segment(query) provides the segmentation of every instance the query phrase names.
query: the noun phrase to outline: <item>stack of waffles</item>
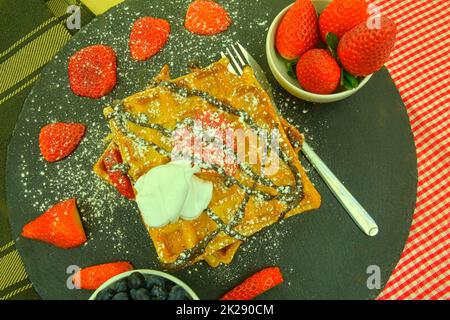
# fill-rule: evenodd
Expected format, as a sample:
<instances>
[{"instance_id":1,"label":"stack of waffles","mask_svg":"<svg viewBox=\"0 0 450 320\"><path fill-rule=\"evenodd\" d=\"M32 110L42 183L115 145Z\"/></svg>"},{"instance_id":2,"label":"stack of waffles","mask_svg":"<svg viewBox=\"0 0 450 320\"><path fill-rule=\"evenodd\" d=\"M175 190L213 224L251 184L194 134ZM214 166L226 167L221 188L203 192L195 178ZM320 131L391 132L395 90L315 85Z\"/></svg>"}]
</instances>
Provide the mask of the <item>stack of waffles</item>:
<instances>
[{"instance_id":1,"label":"stack of waffles","mask_svg":"<svg viewBox=\"0 0 450 320\"><path fill-rule=\"evenodd\" d=\"M228 59L222 59L206 68L193 68L189 74L176 79L170 79L169 69L166 65L148 88L105 108L104 113L111 129L110 142L104 154L95 165L94 170L102 178L112 185L103 163L103 156L112 149L118 150L122 157L125 171L132 184L154 167L170 162L174 155L174 132L181 127L185 128L205 114L215 114L229 128L243 132L277 132L276 140L278 148L269 147L268 138L254 148L250 134L236 144L244 148L228 148L235 160L231 166L228 162L221 164L198 160L202 170L197 176L213 183L213 197L207 209L195 220L179 220L159 228L146 226L160 260L166 268L180 268L202 260L215 267L222 263L229 264L242 243L257 232L281 220L320 207L321 197L306 175L298 157L303 137L298 131L278 114L267 93L261 88L250 67L245 68L242 77L228 71ZM263 144L265 148L265 156L252 157L252 147L259 156ZM238 158L236 149L244 150Z\"/></svg>"}]
</instances>

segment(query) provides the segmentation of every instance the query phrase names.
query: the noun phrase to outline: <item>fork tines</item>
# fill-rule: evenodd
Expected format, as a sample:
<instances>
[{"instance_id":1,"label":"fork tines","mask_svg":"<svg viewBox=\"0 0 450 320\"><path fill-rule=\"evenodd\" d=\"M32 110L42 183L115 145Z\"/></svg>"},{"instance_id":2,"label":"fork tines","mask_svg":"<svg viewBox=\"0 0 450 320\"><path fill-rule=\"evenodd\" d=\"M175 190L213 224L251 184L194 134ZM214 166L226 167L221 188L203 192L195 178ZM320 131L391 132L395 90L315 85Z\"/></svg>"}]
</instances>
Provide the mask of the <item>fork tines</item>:
<instances>
[{"instance_id":1,"label":"fork tines","mask_svg":"<svg viewBox=\"0 0 450 320\"><path fill-rule=\"evenodd\" d=\"M236 47L233 43L230 50L230 47L226 48L227 55L222 51L220 56L228 58L230 61L229 68L230 72L232 72L239 75L242 75L244 67L248 65L248 62L246 58L246 52L244 48L238 43L236 43Z\"/></svg>"}]
</instances>

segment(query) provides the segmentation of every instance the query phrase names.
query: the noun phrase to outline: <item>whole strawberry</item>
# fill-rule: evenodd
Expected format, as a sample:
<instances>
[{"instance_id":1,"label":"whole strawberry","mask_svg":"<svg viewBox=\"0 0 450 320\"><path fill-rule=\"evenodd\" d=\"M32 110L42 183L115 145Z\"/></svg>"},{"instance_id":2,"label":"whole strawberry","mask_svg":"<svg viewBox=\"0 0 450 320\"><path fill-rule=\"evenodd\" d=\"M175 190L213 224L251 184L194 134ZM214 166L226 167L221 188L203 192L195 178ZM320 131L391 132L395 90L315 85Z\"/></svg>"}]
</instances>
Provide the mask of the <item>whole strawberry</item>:
<instances>
[{"instance_id":1,"label":"whole strawberry","mask_svg":"<svg viewBox=\"0 0 450 320\"><path fill-rule=\"evenodd\" d=\"M133 59L143 61L148 59L158 53L164 46L167 42L169 37L171 28L169 22L165 20L151 17L144 17L135 21L132 28L129 41L130 52Z\"/></svg>"},{"instance_id":2,"label":"whole strawberry","mask_svg":"<svg viewBox=\"0 0 450 320\"><path fill-rule=\"evenodd\" d=\"M317 15L314 7L310 0L297 0L283 17L277 30L275 42L276 48L279 54L284 58L288 60L293 60L298 58L306 51L313 48L317 45L319 38L317 18Z\"/></svg>"},{"instance_id":3,"label":"whole strawberry","mask_svg":"<svg viewBox=\"0 0 450 320\"><path fill-rule=\"evenodd\" d=\"M92 98L99 98L110 93L116 84L117 80L117 75L116 54L112 48L104 45L93 45L80 50L70 57L69 62L68 71L70 87L75 94L80 96Z\"/></svg>"},{"instance_id":4,"label":"whole strawberry","mask_svg":"<svg viewBox=\"0 0 450 320\"><path fill-rule=\"evenodd\" d=\"M366 22L360 24L345 34L339 42L337 53L344 69L354 76L367 76L381 69L389 57L395 43L396 37L396 26L394 22L385 17L380 17L380 28L369 28Z\"/></svg>"},{"instance_id":5,"label":"whole strawberry","mask_svg":"<svg viewBox=\"0 0 450 320\"><path fill-rule=\"evenodd\" d=\"M79 214L76 203L76 199L69 199L55 205L40 216L23 227L22 236L28 238L42 241L51 244L60 248L67 249L77 247L87 241L86 237Z\"/></svg>"},{"instance_id":6,"label":"whole strawberry","mask_svg":"<svg viewBox=\"0 0 450 320\"><path fill-rule=\"evenodd\" d=\"M39 137L39 145L41 153L47 162L56 162L70 155L76 148L82 139L85 132L85 125L78 123L53 123L45 126L41 129Z\"/></svg>"},{"instance_id":7,"label":"whole strawberry","mask_svg":"<svg viewBox=\"0 0 450 320\"><path fill-rule=\"evenodd\" d=\"M339 39L348 31L352 29L359 24L366 21L369 17L368 10L368 6L365 0L334 0L324 9L319 18L319 28L322 41L326 44L326 35L330 32L334 33Z\"/></svg>"},{"instance_id":8,"label":"whole strawberry","mask_svg":"<svg viewBox=\"0 0 450 320\"><path fill-rule=\"evenodd\" d=\"M302 56L297 64L297 77L302 88L310 92L318 94L331 94L336 90L339 84L341 73L340 67L336 61L326 49L311 49Z\"/></svg>"}]
</instances>

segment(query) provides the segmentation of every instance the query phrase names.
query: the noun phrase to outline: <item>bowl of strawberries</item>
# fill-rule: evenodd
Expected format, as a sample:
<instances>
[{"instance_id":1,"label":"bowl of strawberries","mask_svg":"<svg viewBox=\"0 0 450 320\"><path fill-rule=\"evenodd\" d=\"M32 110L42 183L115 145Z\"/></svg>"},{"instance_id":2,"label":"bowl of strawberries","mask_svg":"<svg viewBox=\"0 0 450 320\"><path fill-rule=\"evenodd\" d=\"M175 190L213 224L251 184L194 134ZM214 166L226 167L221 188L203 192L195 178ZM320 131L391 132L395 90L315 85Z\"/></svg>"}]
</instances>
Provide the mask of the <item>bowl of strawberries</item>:
<instances>
[{"instance_id":1,"label":"bowl of strawberries","mask_svg":"<svg viewBox=\"0 0 450 320\"><path fill-rule=\"evenodd\" d=\"M394 47L396 36L396 25L389 19L381 15L376 7L368 5L365 0L298 0L281 11L271 24L266 41L266 52L269 66L276 80L290 93L297 97L311 102L326 103L342 100L354 94L365 85L376 71L380 70L389 58L390 54Z\"/></svg>"}]
</instances>

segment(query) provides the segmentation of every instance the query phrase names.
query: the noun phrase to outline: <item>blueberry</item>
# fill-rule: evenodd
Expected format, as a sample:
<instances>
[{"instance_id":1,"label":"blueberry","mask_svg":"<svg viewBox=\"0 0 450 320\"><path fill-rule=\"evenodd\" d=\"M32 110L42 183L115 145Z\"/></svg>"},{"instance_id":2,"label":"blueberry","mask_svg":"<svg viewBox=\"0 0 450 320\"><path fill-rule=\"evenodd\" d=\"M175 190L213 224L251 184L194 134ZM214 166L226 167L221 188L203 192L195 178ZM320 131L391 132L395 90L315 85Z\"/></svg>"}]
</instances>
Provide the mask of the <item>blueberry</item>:
<instances>
[{"instance_id":1,"label":"blueberry","mask_svg":"<svg viewBox=\"0 0 450 320\"><path fill-rule=\"evenodd\" d=\"M131 299L133 300L137 300L136 295L136 293L138 289L130 289L129 294Z\"/></svg>"},{"instance_id":2,"label":"blueberry","mask_svg":"<svg viewBox=\"0 0 450 320\"><path fill-rule=\"evenodd\" d=\"M128 287L131 289L138 289L144 287L145 283L145 279L143 275L142 274L138 272L133 272L128 278Z\"/></svg>"},{"instance_id":3,"label":"blueberry","mask_svg":"<svg viewBox=\"0 0 450 320\"><path fill-rule=\"evenodd\" d=\"M127 293L125 292L120 292L116 294L115 294L112 299L113 300L129 300L129 297Z\"/></svg>"},{"instance_id":4,"label":"blueberry","mask_svg":"<svg viewBox=\"0 0 450 320\"><path fill-rule=\"evenodd\" d=\"M157 285L154 285L152 289L150 291L150 295L153 301L154 300L166 300L167 298L167 291L161 287Z\"/></svg>"},{"instance_id":5,"label":"blueberry","mask_svg":"<svg viewBox=\"0 0 450 320\"><path fill-rule=\"evenodd\" d=\"M131 289L130 291L130 295L133 300L151 300L150 292L145 288L141 288L137 289Z\"/></svg>"},{"instance_id":6,"label":"blueberry","mask_svg":"<svg viewBox=\"0 0 450 320\"><path fill-rule=\"evenodd\" d=\"M189 300L189 298L185 290L181 287L177 285L176 285L174 286L173 286L168 295L168 300Z\"/></svg>"},{"instance_id":7,"label":"blueberry","mask_svg":"<svg viewBox=\"0 0 450 320\"><path fill-rule=\"evenodd\" d=\"M151 290L154 286L158 286L161 288L166 289L166 283L164 278L155 276L147 276L145 279L145 287L149 290Z\"/></svg>"},{"instance_id":8,"label":"blueberry","mask_svg":"<svg viewBox=\"0 0 450 320\"><path fill-rule=\"evenodd\" d=\"M108 287L99 292L96 297L96 300L111 300L116 293L112 288Z\"/></svg>"},{"instance_id":9,"label":"blueberry","mask_svg":"<svg viewBox=\"0 0 450 320\"><path fill-rule=\"evenodd\" d=\"M117 292L127 292L128 290L128 284L127 279L122 279L116 282L111 285L111 288Z\"/></svg>"}]
</instances>

